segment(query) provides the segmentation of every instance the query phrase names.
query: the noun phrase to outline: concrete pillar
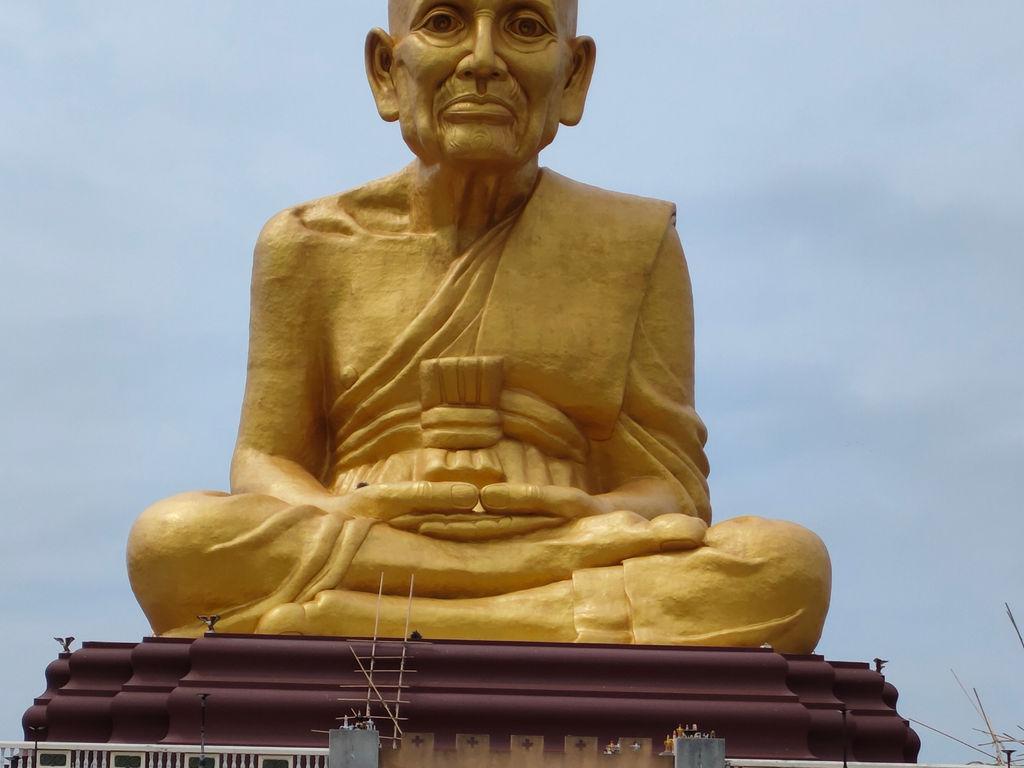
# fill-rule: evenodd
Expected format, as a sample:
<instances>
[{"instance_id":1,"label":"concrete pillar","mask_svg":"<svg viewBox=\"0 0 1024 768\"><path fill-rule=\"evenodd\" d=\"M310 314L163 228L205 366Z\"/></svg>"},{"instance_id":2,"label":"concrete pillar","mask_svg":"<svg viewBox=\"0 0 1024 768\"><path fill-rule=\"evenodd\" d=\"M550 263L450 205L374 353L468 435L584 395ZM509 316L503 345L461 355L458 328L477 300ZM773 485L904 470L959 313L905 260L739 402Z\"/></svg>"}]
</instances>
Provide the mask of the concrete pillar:
<instances>
[{"instance_id":1,"label":"concrete pillar","mask_svg":"<svg viewBox=\"0 0 1024 768\"><path fill-rule=\"evenodd\" d=\"M329 732L329 768L379 768L380 748L379 733L375 730L353 729L336 729Z\"/></svg>"},{"instance_id":2,"label":"concrete pillar","mask_svg":"<svg viewBox=\"0 0 1024 768\"><path fill-rule=\"evenodd\" d=\"M675 738L675 768L725 768L725 743L724 739Z\"/></svg>"}]
</instances>

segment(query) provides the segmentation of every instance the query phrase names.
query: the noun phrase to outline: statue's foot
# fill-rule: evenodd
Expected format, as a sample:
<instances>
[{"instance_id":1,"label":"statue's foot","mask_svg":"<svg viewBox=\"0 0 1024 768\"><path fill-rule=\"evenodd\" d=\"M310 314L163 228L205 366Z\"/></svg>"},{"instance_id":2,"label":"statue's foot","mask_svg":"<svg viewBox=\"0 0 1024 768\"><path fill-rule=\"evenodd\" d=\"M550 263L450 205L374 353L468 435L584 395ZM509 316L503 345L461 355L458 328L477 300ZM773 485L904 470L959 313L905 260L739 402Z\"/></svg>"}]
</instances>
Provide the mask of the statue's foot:
<instances>
[{"instance_id":1,"label":"statue's foot","mask_svg":"<svg viewBox=\"0 0 1024 768\"><path fill-rule=\"evenodd\" d=\"M483 598L456 599L414 598L410 609L408 598L384 595L379 602L376 594L338 590L326 590L308 603L282 605L267 613L257 626L256 633L282 635L326 635L369 638L376 631L379 637L403 637L406 631L406 617L409 616L408 631L416 630L427 639L477 639L555 642L572 642L577 635L573 622L573 597L571 583L567 581L535 589Z\"/></svg>"}]
</instances>

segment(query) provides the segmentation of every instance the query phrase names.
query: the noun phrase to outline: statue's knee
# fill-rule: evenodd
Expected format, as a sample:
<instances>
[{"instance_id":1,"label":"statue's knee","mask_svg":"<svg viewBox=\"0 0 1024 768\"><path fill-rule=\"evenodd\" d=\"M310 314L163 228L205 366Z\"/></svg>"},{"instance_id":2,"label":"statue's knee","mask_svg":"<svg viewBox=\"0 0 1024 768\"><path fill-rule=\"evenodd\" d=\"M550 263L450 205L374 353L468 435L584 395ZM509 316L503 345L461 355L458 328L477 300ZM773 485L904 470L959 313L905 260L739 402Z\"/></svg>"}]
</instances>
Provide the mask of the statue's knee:
<instances>
[{"instance_id":1,"label":"statue's knee","mask_svg":"<svg viewBox=\"0 0 1024 768\"><path fill-rule=\"evenodd\" d=\"M147 508L137 520L129 537L127 565L133 590L156 633L162 633L187 627L201 630L194 617L199 613L215 613L265 597L286 580L319 530L320 517L315 511L307 515L287 515L291 507L279 499L260 495L195 492L172 497Z\"/></svg>"},{"instance_id":2,"label":"statue's knee","mask_svg":"<svg viewBox=\"0 0 1024 768\"><path fill-rule=\"evenodd\" d=\"M715 525L708 530L706 544L720 552L759 563L762 585L771 586L774 593L770 598L781 606L803 609L814 624L823 620L830 600L831 584L831 565L828 552L822 540L810 530L795 523L754 517L738 517Z\"/></svg>"},{"instance_id":3,"label":"statue's knee","mask_svg":"<svg viewBox=\"0 0 1024 768\"><path fill-rule=\"evenodd\" d=\"M694 551L625 561L626 590L633 610L635 636L641 642L674 642L754 647L767 641L783 652L810 653L820 636L830 598L831 572L828 553L818 536L797 524L752 517L740 517L720 523L708 529L704 546Z\"/></svg>"},{"instance_id":4,"label":"statue's knee","mask_svg":"<svg viewBox=\"0 0 1024 768\"><path fill-rule=\"evenodd\" d=\"M174 496L156 503L146 509L135 522L129 535L128 550L128 565L130 573L141 566L152 567L154 561L174 559L203 545L205 521L208 517L207 510L215 500L225 498L226 494L199 492L191 492Z\"/></svg>"},{"instance_id":5,"label":"statue's knee","mask_svg":"<svg viewBox=\"0 0 1024 768\"><path fill-rule=\"evenodd\" d=\"M743 557L776 559L810 568L815 564L829 566L828 553L822 540L810 530L792 522L748 516L730 519L712 526L707 532L705 543L721 551Z\"/></svg>"}]
</instances>

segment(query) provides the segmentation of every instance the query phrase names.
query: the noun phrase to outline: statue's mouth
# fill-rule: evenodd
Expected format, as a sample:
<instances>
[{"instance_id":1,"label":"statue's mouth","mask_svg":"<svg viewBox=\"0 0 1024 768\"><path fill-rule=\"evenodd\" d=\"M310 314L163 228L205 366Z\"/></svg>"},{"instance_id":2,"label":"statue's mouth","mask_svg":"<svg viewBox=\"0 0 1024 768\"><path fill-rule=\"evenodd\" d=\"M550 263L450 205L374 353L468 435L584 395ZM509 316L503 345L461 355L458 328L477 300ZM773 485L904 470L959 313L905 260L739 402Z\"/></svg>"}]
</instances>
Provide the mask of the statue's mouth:
<instances>
[{"instance_id":1,"label":"statue's mouth","mask_svg":"<svg viewBox=\"0 0 1024 768\"><path fill-rule=\"evenodd\" d=\"M515 122L515 115L511 105L501 99L491 96L466 95L458 97L447 103L441 110L441 116L447 121L453 123L485 123L499 125L507 125Z\"/></svg>"},{"instance_id":2,"label":"statue's mouth","mask_svg":"<svg viewBox=\"0 0 1024 768\"><path fill-rule=\"evenodd\" d=\"M501 515L481 512L442 514L431 512L410 514L389 520L390 526L429 537L457 541L482 541L514 537L565 524L566 519L549 515L533 514L507 514Z\"/></svg>"}]
</instances>

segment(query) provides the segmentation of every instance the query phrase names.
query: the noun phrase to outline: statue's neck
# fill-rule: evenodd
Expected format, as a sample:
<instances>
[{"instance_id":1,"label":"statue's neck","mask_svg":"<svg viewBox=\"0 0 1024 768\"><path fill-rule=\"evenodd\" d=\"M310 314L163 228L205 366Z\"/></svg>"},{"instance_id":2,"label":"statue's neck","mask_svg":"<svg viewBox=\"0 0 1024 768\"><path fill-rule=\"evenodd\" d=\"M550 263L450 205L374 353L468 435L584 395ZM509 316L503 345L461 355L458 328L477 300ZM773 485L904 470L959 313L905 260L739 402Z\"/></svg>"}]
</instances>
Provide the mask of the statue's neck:
<instances>
[{"instance_id":1,"label":"statue's neck","mask_svg":"<svg viewBox=\"0 0 1024 768\"><path fill-rule=\"evenodd\" d=\"M507 172L466 171L436 165L431 167L417 160L413 167L410 201L410 222L413 230L419 232L434 232L451 240L451 246L460 253L523 204L529 197L535 184L539 170L537 161L533 160L528 164Z\"/></svg>"}]
</instances>

